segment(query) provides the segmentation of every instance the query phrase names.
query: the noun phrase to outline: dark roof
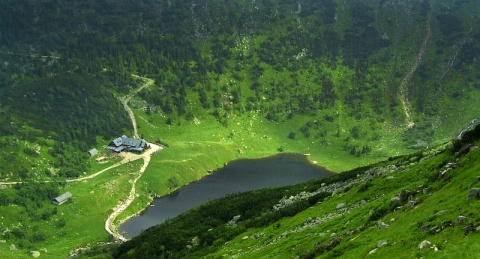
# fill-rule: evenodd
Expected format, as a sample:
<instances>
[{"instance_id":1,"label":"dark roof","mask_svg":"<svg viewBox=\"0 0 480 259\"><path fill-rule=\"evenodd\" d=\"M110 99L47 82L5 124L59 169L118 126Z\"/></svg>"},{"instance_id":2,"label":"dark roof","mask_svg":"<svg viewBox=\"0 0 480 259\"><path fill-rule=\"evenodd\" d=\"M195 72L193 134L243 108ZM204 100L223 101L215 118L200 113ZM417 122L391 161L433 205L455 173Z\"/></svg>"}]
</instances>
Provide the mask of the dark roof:
<instances>
[{"instance_id":1,"label":"dark roof","mask_svg":"<svg viewBox=\"0 0 480 259\"><path fill-rule=\"evenodd\" d=\"M133 151L142 152L144 149L149 147L147 142L143 139L139 139L129 138L124 135L115 139L114 139L110 145L106 147L106 149L111 150L115 152L120 152L125 150L128 151Z\"/></svg>"},{"instance_id":2,"label":"dark roof","mask_svg":"<svg viewBox=\"0 0 480 259\"><path fill-rule=\"evenodd\" d=\"M119 137L113 140L113 144L118 147L119 146L123 144L123 137Z\"/></svg>"}]
</instances>

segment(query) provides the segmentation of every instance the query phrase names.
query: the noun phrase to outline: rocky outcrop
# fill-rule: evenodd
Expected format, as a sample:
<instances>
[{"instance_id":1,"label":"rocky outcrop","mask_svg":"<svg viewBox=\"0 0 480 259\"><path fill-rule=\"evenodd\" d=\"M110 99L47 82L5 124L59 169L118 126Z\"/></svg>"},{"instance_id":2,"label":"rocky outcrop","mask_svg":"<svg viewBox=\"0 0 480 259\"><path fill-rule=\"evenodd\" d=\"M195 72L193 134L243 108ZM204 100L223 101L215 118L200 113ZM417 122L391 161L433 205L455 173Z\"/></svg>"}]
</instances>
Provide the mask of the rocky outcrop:
<instances>
[{"instance_id":1,"label":"rocky outcrop","mask_svg":"<svg viewBox=\"0 0 480 259\"><path fill-rule=\"evenodd\" d=\"M428 248L431 244L431 242L427 240L422 241L418 246L418 249L422 250L423 249Z\"/></svg>"},{"instance_id":2,"label":"rocky outcrop","mask_svg":"<svg viewBox=\"0 0 480 259\"><path fill-rule=\"evenodd\" d=\"M227 224L227 226L233 228L237 227L237 224L239 220L241 217L241 215L237 215L233 217L232 220L230 220Z\"/></svg>"},{"instance_id":3,"label":"rocky outcrop","mask_svg":"<svg viewBox=\"0 0 480 259\"><path fill-rule=\"evenodd\" d=\"M472 199L476 199L480 198L480 188L474 188L470 190L468 194L468 199L470 200Z\"/></svg>"}]
</instances>

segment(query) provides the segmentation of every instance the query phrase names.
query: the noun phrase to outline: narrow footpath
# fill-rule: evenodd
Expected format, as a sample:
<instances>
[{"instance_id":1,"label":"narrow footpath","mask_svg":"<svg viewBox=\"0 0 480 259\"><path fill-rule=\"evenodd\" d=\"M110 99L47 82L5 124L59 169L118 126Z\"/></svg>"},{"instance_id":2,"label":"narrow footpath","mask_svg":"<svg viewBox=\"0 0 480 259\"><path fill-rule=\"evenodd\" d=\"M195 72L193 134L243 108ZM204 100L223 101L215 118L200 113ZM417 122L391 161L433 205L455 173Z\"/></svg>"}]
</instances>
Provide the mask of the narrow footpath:
<instances>
[{"instance_id":1,"label":"narrow footpath","mask_svg":"<svg viewBox=\"0 0 480 259\"><path fill-rule=\"evenodd\" d=\"M129 195L125 201L119 201L118 205L114 208L112 213L110 214L105 223L105 230L116 240L122 242L128 240L117 231L118 228L113 223L118 215L122 213L133 201L136 194L136 190L135 186L138 179L142 176L149 164L151 157L157 152L163 148L163 146L157 145L149 142L150 148L141 154L137 154L125 152L121 153L122 160L89 176L79 178L66 180L66 182L78 182L94 178L107 171L119 166L142 158L144 161L143 165L133 181ZM137 76L133 76L139 78L145 81L143 85L136 89L130 94L120 99L132 122L134 133L134 137L138 138L137 126L134 114L128 104L132 97L140 91L154 83L154 80ZM18 181L20 182L0 182L0 185L13 185L27 182ZM40 181L40 183L59 182L54 180L52 181Z\"/></svg>"}]
</instances>

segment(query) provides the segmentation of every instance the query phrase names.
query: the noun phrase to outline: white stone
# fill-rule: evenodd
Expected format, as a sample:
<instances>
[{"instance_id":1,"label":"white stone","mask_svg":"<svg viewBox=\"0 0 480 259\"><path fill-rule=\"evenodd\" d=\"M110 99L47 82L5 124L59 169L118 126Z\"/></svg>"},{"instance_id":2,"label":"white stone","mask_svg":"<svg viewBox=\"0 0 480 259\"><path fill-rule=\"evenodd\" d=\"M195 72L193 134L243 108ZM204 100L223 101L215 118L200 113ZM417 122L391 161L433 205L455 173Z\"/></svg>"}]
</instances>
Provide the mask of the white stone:
<instances>
[{"instance_id":1,"label":"white stone","mask_svg":"<svg viewBox=\"0 0 480 259\"><path fill-rule=\"evenodd\" d=\"M418 246L418 247L420 250L430 246L431 244L431 242L426 240L422 241Z\"/></svg>"}]
</instances>

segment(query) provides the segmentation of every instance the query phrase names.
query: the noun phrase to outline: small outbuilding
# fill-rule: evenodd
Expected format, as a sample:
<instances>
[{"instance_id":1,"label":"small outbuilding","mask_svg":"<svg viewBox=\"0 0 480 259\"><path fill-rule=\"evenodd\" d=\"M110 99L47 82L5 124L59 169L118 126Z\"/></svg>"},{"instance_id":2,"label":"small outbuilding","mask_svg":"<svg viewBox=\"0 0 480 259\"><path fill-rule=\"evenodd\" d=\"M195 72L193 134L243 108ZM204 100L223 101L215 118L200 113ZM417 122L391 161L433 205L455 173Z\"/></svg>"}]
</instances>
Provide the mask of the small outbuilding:
<instances>
[{"instance_id":1,"label":"small outbuilding","mask_svg":"<svg viewBox=\"0 0 480 259\"><path fill-rule=\"evenodd\" d=\"M69 192L67 192L59 196L54 199L53 198L53 203L56 205L60 205L68 201L72 196L73 195Z\"/></svg>"},{"instance_id":2,"label":"small outbuilding","mask_svg":"<svg viewBox=\"0 0 480 259\"><path fill-rule=\"evenodd\" d=\"M92 156L96 155L98 152L96 148L94 148L89 151L88 152L89 155Z\"/></svg>"}]
</instances>

